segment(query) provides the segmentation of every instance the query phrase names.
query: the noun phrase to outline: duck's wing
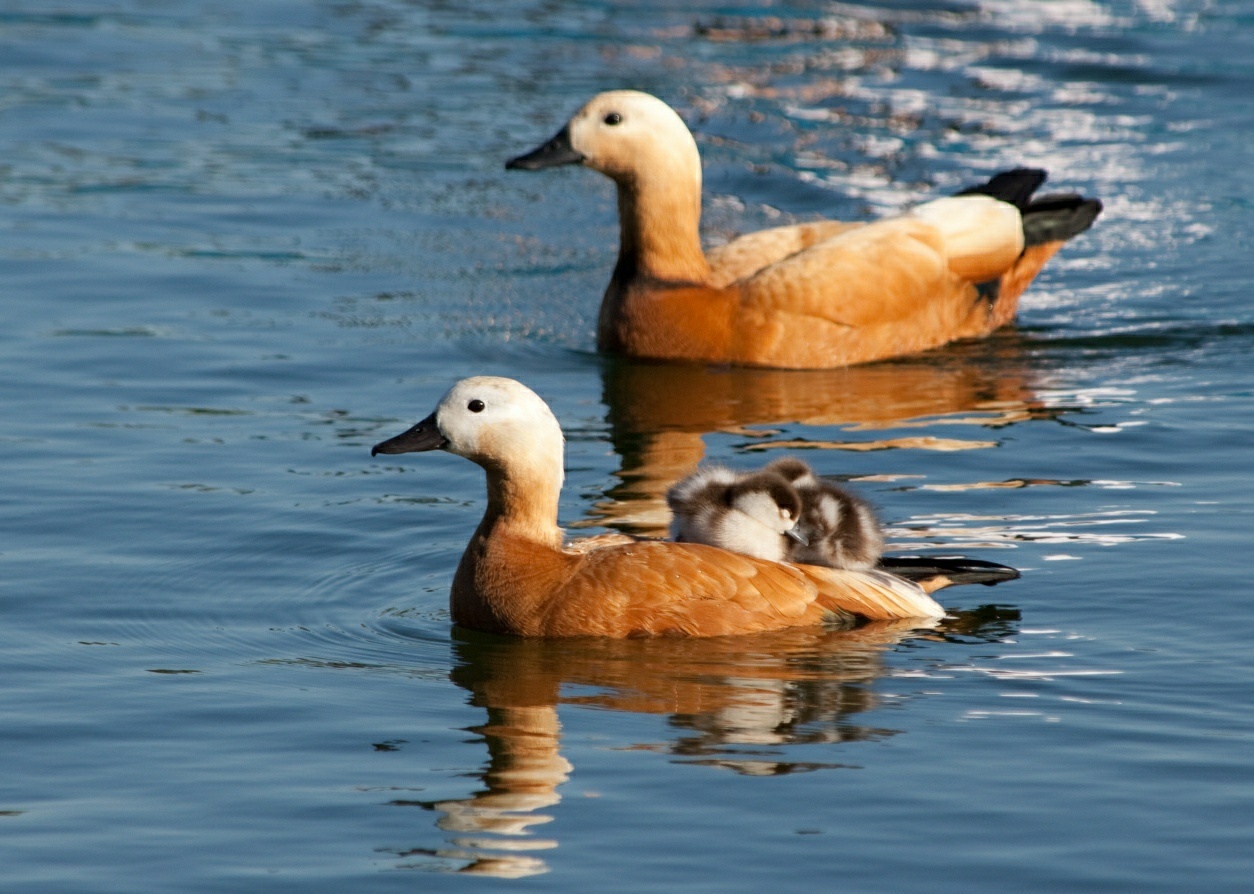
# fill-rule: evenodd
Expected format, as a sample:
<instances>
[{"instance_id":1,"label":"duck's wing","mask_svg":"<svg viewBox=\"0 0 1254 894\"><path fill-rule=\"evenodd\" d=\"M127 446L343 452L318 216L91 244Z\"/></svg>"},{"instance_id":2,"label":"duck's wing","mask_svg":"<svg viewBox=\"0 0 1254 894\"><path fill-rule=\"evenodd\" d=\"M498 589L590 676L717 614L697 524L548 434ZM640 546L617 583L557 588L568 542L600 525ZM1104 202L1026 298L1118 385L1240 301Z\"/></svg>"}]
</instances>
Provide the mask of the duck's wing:
<instances>
[{"instance_id":1,"label":"duck's wing","mask_svg":"<svg viewBox=\"0 0 1254 894\"><path fill-rule=\"evenodd\" d=\"M944 612L916 586L887 574L839 572L763 561L705 545L647 541L591 551L580 556L576 566L550 604L546 624L553 636L592 632L616 636L679 633L704 636L747 633L817 623L831 613L850 612L874 619L939 616Z\"/></svg>"},{"instance_id":2,"label":"duck's wing","mask_svg":"<svg viewBox=\"0 0 1254 894\"><path fill-rule=\"evenodd\" d=\"M888 318L902 318L917 314L923 305L935 302L929 290L937 286L969 285L995 279L1011 267L1024 248L1022 219L1016 207L982 195L938 199L903 215L847 230L767 267L742 284L743 303L765 311L802 313L849 327L873 326Z\"/></svg>"},{"instance_id":3,"label":"duck's wing","mask_svg":"<svg viewBox=\"0 0 1254 894\"><path fill-rule=\"evenodd\" d=\"M818 243L864 225L860 222L818 221L763 230L740 236L723 245L712 247L705 254L711 270L711 285L720 288L750 277L767 267L805 250Z\"/></svg>"},{"instance_id":4,"label":"duck's wing","mask_svg":"<svg viewBox=\"0 0 1254 894\"><path fill-rule=\"evenodd\" d=\"M619 532L606 532L572 540L564 544L563 550L569 553L581 554L609 546L626 545L641 542L641 538Z\"/></svg>"},{"instance_id":5,"label":"duck's wing","mask_svg":"<svg viewBox=\"0 0 1254 894\"><path fill-rule=\"evenodd\" d=\"M849 612L873 620L886 620L900 618L917 618L936 619L944 616L944 609L915 583L881 571L850 571L817 566L802 565L797 567L819 588L821 603L833 610Z\"/></svg>"},{"instance_id":6,"label":"duck's wing","mask_svg":"<svg viewBox=\"0 0 1254 894\"><path fill-rule=\"evenodd\" d=\"M952 238L925 215L909 214L849 230L774 264L736 286L740 303L732 329L738 340L734 351L741 362L773 366L818 368L863 362L926 350L957 338L980 336L990 331L990 309L970 275L996 277L1015 262L1023 247L1017 208L985 197L973 196L937 201L964 204L961 224L951 227ZM987 211L984 243L965 237L980 229L978 219Z\"/></svg>"},{"instance_id":7,"label":"duck's wing","mask_svg":"<svg viewBox=\"0 0 1254 894\"><path fill-rule=\"evenodd\" d=\"M820 621L824 609L816 603L819 590L792 566L760 561L706 545L655 541L646 541L590 551L579 556L575 568L550 603L545 622L556 636L577 632L593 632L615 636L667 634L718 635L753 632Z\"/></svg>"}]
</instances>

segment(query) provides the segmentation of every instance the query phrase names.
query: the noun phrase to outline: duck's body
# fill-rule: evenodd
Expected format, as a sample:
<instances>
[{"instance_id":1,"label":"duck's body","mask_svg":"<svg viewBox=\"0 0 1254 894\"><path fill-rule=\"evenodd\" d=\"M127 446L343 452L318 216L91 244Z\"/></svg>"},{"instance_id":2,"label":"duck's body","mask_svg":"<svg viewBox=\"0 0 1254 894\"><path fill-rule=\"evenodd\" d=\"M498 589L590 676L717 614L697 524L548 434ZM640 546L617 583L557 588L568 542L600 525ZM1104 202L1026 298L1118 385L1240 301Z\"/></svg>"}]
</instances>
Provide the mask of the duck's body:
<instances>
[{"instance_id":1,"label":"duck's body","mask_svg":"<svg viewBox=\"0 0 1254 894\"><path fill-rule=\"evenodd\" d=\"M798 542L797 524L804 508L796 490L779 475L768 473L742 475L720 466L708 466L687 477L668 491L667 501L672 513L671 537L676 542L702 543L750 556L776 562L790 561L790 545Z\"/></svg>"},{"instance_id":2,"label":"duck's body","mask_svg":"<svg viewBox=\"0 0 1254 894\"><path fill-rule=\"evenodd\" d=\"M871 506L857 495L817 476L807 464L794 458L785 458L769 464L762 472L779 475L792 486L802 502L802 512L798 527L802 539L795 541L789 555L789 561L853 570L866 570L876 566L884 547L882 528Z\"/></svg>"},{"instance_id":3,"label":"duck's body","mask_svg":"<svg viewBox=\"0 0 1254 894\"><path fill-rule=\"evenodd\" d=\"M746 633L819 623L834 615L854 614L871 619L939 617L944 612L919 586L888 574L794 566L742 556L705 545L661 541L617 542L584 550L564 549L556 515L563 474L561 428L544 402L520 383L491 376L460 381L442 400L435 412L410 430L375 447L373 453L397 453L443 449L477 462L487 472L488 507L460 562L453 581L450 600L454 622L468 628L518 636L559 637L591 635L617 637L675 634L708 636Z\"/></svg>"},{"instance_id":4,"label":"duck's body","mask_svg":"<svg viewBox=\"0 0 1254 894\"><path fill-rule=\"evenodd\" d=\"M635 357L795 368L830 368L919 352L958 339L983 336L1014 319L1020 294L1066 240L1088 228L1100 210L1100 201L1069 195L1030 200L1046 173L1023 169L1002 174L963 195L936 200L897 217L866 224L821 221L748 234L706 254L700 245L701 165L696 143L680 118L660 99L633 91L614 91L597 95L548 143L506 165L527 170L579 162L612 178L618 186L620 255L602 302L598 326L598 348Z\"/></svg>"}]
</instances>

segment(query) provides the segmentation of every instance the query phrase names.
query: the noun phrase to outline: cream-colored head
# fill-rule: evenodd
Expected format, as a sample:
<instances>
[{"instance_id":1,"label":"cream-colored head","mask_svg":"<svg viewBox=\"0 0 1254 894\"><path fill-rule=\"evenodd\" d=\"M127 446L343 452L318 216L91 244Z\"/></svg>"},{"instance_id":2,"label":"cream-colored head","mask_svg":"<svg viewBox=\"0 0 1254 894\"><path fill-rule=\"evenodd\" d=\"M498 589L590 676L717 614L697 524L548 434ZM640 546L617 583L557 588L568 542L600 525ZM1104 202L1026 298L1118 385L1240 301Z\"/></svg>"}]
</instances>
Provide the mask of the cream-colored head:
<instances>
[{"instance_id":1,"label":"cream-colored head","mask_svg":"<svg viewBox=\"0 0 1254 894\"><path fill-rule=\"evenodd\" d=\"M675 111L656 97L638 91L620 90L601 93L588 102L569 122L571 147L585 157L583 164L618 181L635 179L645 172L663 172L668 178L682 176L696 183L699 191L701 179L700 157L695 141L686 125Z\"/></svg>"},{"instance_id":2,"label":"cream-colored head","mask_svg":"<svg viewBox=\"0 0 1254 894\"><path fill-rule=\"evenodd\" d=\"M555 136L535 150L507 161L507 169L538 170L566 164L581 164L613 179L617 185L620 226L620 247L616 278L639 277L669 282L706 283L711 272L701 247L699 229L701 210L701 159L693 136L675 111L655 97L638 91L618 90L598 94L579 110ZM612 280L603 309L599 337L603 344L613 340L609 327L619 290Z\"/></svg>"},{"instance_id":3,"label":"cream-colored head","mask_svg":"<svg viewBox=\"0 0 1254 894\"><path fill-rule=\"evenodd\" d=\"M528 170L578 163L600 172L625 185L634 185L641 177L655 177L667 183L688 182L700 193L701 167L698 149L690 131L676 112L658 98L640 91L616 90L598 94L582 107L552 139L532 152L508 161L507 167Z\"/></svg>"},{"instance_id":4,"label":"cream-colored head","mask_svg":"<svg viewBox=\"0 0 1254 894\"><path fill-rule=\"evenodd\" d=\"M460 380L445 394L432 414L409 430L375 446L371 454L390 454L440 449L461 456L508 477L523 471L539 475L560 487L563 476L563 437L559 423L546 403L530 389L515 380L488 375Z\"/></svg>"}]
</instances>

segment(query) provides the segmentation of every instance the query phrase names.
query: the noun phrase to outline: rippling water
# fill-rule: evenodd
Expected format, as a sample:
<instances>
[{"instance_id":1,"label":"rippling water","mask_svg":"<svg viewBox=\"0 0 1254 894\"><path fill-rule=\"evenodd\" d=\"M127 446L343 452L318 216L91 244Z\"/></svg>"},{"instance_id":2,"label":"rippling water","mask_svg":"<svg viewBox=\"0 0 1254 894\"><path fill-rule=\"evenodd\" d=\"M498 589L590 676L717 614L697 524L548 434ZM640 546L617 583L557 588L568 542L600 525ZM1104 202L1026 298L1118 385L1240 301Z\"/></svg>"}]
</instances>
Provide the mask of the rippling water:
<instances>
[{"instance_id":1,"label":"rippling water","mask_svg":"<svg viewBox=\"0 0 1254 894\"><path fill-rule=\"evenodd\" d=\"M717 4L107 2L0 2L0 381L4 397L0 507L0 887L17 891L368 891L475 885L443 874L541 878L546 891L795 890L818 883L859 891L1240 891L1254 872L1248 587L1236 555L1251 538L1251 385L1249 87L1254 70L1254 11L1248 3L1157 0ZM884 214L1020 163L1049 167L1055 185L1102 197L1107 211L1027 292L1018 328L921 358L821 374L640 365L596 357L591 332L616 240L612 187L585 170L507 176L501 162L547 137L591 92L619 85L650 90L672 103L692 125L706 161L706 234L712 241L782 221ZM445 602L453 568L482 508L482 473L448 455L371 461L368 446L423 416L455 377L485 372L522 378L552 402L569 435L562 522L575 529L653 532L665 524L661 490L703 455L746 467L792 449L875 500L898 548L957 550L1023 568L1019 582L945 591L952 618L937 630L796 631L732 642L514 643L450 630Z\"/></svg>"}]
</instances>

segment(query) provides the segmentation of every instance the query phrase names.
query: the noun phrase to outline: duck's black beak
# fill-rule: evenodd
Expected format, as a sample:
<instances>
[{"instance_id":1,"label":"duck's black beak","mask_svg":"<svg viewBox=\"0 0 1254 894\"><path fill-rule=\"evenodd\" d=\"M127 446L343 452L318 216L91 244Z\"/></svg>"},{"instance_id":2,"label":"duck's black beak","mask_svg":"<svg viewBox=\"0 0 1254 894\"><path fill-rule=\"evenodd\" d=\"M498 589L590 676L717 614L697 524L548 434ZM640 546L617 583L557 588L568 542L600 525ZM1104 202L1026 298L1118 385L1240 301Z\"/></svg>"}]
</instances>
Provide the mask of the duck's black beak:
<instances>
[{"instance_id":1,"label":"duck's black beak","mask_svg":"<svg viewBox=\"0 0 1254 894\"><path fill-rule=\"evenodd\" d=\"M784 533L785 535L803 546L808 546L809 542L809 538L800 528L800 526L795 526Z\"/></svg>"},{"instance_id":2,"label":"duck's black beak","mask_svg":"<svg viewBox=\"0 0 1254 894\"><path fill-rule=\"evenodd\" d=\"M448 443L437 427L435 412L404 432L377 444L372 448L371 455L386 454L395 454L430 451L444 448Z\"/></svg>"},{"instance_id":3,"label":"duck's black beak","mask_svg":"<svg viewBox=\"0 0 1254 894\"><path fill-rule=\"evenodd\" d=\"M560 130L552 139L530 152L508 160L505 166L507 170L539 170L556 166L583 163L585 156L573 148L570 137L569 124Z\"/></svg>"}]
</instances>

